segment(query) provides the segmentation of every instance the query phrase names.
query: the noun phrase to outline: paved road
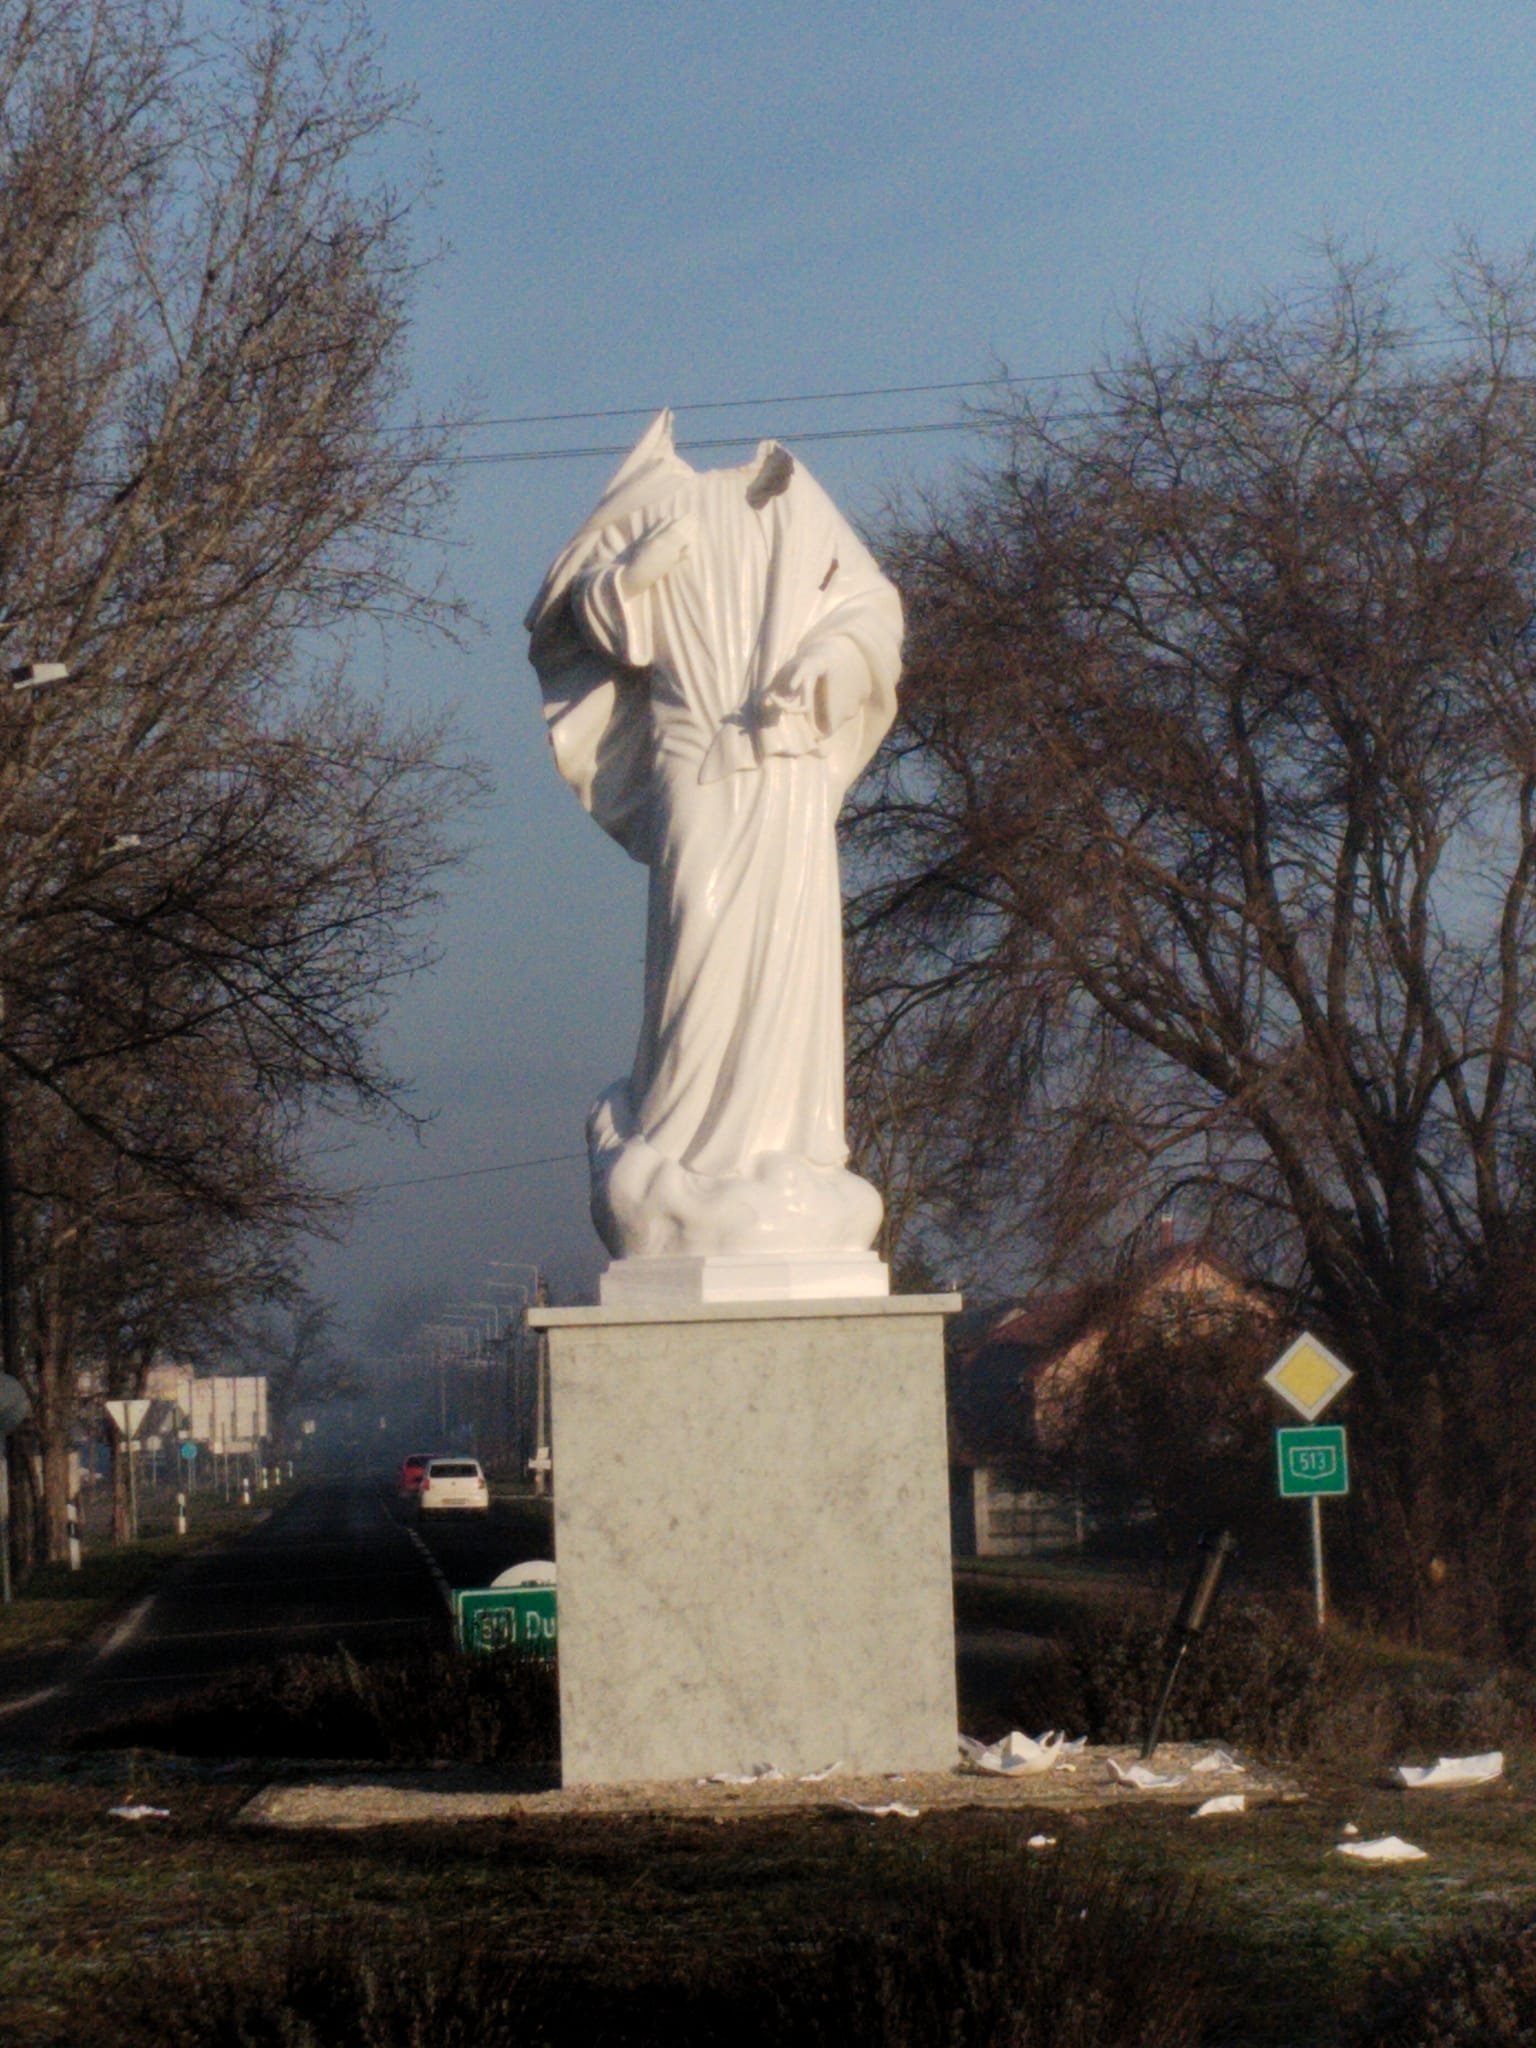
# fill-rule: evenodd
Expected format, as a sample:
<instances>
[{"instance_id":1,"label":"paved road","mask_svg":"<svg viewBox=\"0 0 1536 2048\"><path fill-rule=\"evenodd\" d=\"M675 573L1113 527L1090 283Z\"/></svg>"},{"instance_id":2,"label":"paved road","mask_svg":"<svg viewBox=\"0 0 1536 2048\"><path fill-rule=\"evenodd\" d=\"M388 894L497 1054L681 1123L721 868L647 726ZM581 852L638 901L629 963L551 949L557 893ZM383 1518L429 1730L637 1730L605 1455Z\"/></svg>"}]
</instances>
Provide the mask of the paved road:
<instances>
[{"instance_id":1,"label":"paved road","mask_svg":"<svg viewBox=\"0 0 1536 2048\"><path fill-rule=\"evenodd\" d=\"M449 1640L448 1587L483 1584L521 1557L549 1554L543 1511L497 1504L489 1515L424 1517L421 1536L386 1484L340 1480L307 1485L243 1538L188 1559L161 1578L152 1596L130 1611L95 1652L74 1658L64 1676L22 1701L0 1702L0 1748L56 1747L60 1737L197 1689L243 1665L301 1651L326 1651L343 1644L359 1653L398 1643Z\"/></svg>"}]
</instances>

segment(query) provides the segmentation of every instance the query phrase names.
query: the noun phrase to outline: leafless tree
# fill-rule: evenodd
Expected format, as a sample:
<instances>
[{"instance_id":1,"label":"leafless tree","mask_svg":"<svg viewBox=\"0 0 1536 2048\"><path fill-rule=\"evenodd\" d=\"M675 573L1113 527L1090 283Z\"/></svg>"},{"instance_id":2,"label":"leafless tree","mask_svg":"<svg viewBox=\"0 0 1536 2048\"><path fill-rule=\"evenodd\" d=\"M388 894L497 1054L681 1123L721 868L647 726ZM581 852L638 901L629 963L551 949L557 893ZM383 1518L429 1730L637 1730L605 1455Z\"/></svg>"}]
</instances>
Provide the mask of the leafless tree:
<instances>
[{"instance_id":1,"label":"leafless tree","mask_svg":"<svg viewBox=\"0 0 1536 2048\"><path fill-rule=\"evenodd\" d=\"M394 626L453 635L461 610L425 565L445 508L444 429L414 418L405 370L406 321L420 265L407 233L411 196L381 182L368 160L409 114L409 97L383 84L360 11L315 0L260 0L227 37L190 33L174 0L0 0L0 662L59 661L70 676L46 691L0 691L0 837L6 876L0 927L0 1078L35 1262L32 1346L53 1546L63 1539L57 1473L78 1344L78 1286L68 1268L134 1235L123 1214L161 1190L211 1218L221 1247L246 1230L260 1243L313 1218L324 1200L299 1142L315 1108L388 1112L400 1097L375 1035L388 989L431 956L421 923L453 851L444 829L479 786L442 725L363 694L352 679L359 633Z\"/></svg>"},{"instance_id":2,"label":"leafless tree","mask_svg":"<svg viewBox=\"0 0 1536 2048\"><path fill-rule=\"evenodd\" d=\"M1512 1526L1528 1541L1536 1500L1530 1459L1502 1494L1481 1462L1480 1359L1509 1342L1502 1297L1533 1251L1536 793L1536 257L1501 269L1470 248L1448 270L1436 309L1416 324L1392 275L1336 257L1308 290L1207 319L1161 343L1138 333L1122 359L1055 401L1011 400L989 416L993 455L956 494L895 516L887 549L910 613L906 712L849 827L855 975L867 1069L893 1034L930 1073L937 1209L1003 1206L1028 1259L1091 1262L1174 1199L1318 1317L1361 1374L1350 1403L1378 1600L1412 1631L1448 1625Z\"/></svg>"}]
</instances>

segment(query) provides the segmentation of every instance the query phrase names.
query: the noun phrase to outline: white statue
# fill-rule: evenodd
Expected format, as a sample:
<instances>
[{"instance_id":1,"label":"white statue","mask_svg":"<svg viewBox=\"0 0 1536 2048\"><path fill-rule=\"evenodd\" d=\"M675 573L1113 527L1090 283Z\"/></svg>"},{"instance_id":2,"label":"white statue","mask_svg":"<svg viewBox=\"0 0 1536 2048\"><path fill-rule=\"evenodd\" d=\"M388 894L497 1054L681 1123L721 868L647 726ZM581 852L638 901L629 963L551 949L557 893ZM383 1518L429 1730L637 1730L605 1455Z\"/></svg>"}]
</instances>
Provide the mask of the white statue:
<instances>
[{"instance_id":1,"label":"white statue","mask_svg":"<svg viewBox=\"0 0 1536 2048\"><path fill-rule=\"evenodd\" d=\"M842 798L892 722L902 622L897 592L823 491L783 448L768 442L742 467L697 472L674 451L670 412L651 425L552 568L526 620L558 769L599 823L650 871L644 1021L631 1076L605 1091L588 1120L595 1224L616 1258L871 1254L883 1206L874 1188L846 1170L841 924L835 821Z\"/></svg>"}]
</instances>

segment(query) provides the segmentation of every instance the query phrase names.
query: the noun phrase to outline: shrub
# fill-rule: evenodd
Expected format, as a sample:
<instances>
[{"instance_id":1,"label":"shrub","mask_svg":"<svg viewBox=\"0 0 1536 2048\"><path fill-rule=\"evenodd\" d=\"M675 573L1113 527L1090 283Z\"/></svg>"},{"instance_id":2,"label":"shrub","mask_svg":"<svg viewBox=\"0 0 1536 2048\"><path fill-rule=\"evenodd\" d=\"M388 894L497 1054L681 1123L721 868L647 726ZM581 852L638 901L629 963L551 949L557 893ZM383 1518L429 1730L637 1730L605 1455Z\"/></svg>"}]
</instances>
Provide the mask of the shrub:
<instances>
[{"instance_id":1,"label":"shrub","mask_svg":"<svg viewBox=\"0 0 1536 2048\"><path fill-rule=\"evenodd\" d=\"M1134 1882L1095 1863L1042 1862L1000 1831L896 1881L883 1898L855 1896L842 1931L818 1943L782 1939L744 1961L674 1957L665 1981L623 1982L611 1956L600 1976L589 1958L564 1958L504 1923L415 1930L351 1919L296 1924L280 1956L249 1948L174 1962L112 2001L112 2038L124 2048L441 2048L529 2048L578 2040L584 2047L753 2048L820 2048L1157 2048L1192 2048L1202 2038L1205 1940L1189 1896L1166 1883Z\"/></svg>"},{"instance_id":2,"label":"shrub","mask_svg":"<svg viewBox=\"0 0 1536 2048\"><path fill-rule=\"evenodd\" d=\"M1506 1910L1446 1940L1425 1957L1390 1969L1375 1983L1347 2039L1361 2048L1478 2048L1523 2048L1536 2038L1536 1918L1530 1904Z\"/></svg>"},{"instance_id":3,"label":"shrub","mask_svg":"<svg viewBox=\"0 0 1536 2048\"><path fill-rule=\"evenodd\" d=\"M1221 1605L1186 1654L1162 1729L1165 1740L1223 1740L1275 1756L1299 1756L1327 1737L1350 1690L1352 1665L1296 1608L1249 1598ZM1121 1613L1081 1623L1061 1640L1055 1661L1041 1673L1019 1707L1031 1725L1063 1727L1097 1742L1130 1743L1142 1740L1166 1665L1168 1626L1141 1613Z\"/></svg>"},{"instance_id":4,"label":"shrub","mask_svg":"<svg viewBox=\"0 0 1536 2048\"><path fill-rule=\"evenodd\" d=\"M331 1655L292 1656L237 1672L201 1693L80 1736L79 1748L146 1747L184 1756L239 1755L340 1759L401 1764L449 1761L527 1766L554 1765L559 1754L557 1683L553 1666L511 1650L470 1659L449 1650L417 1648L360 1661L344 1648Z\"/></svg>"}]
</instances>

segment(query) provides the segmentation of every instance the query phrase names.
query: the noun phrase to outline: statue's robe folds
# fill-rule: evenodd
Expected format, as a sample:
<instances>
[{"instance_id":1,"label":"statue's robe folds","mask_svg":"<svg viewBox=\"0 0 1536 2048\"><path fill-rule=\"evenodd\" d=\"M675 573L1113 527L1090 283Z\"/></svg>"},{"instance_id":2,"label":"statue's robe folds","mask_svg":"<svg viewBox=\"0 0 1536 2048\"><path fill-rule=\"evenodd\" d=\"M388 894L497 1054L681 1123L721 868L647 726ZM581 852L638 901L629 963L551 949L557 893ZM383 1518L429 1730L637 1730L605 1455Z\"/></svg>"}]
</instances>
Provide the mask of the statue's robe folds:
<instances>
[{"instance_id":1,"label":"statue's robe folds","mask_svg":"<svg viewBox=\"0 0 1536 2048\"><path fill-rule=\"evenodd\" d=\"M900 660L901 616L898 594L821 488L796 464L785 487L754 504L748 494L772 446L740 469L695 472L672 451L669 416L661 415L615 478L593 514L555 564L528 619L558 766L596 819L650 870L644 1019L632 1074L601 1097L589 1125L597 1226L614 1254L865 1251L879 1229L880 1197L846 1169L841 922L835 820L842 798L892 722ZM828 734L809 707L764 720L761 691L790 660L809 653L867 681L860 708ZM627 591L620 557L645 534L680 514L692 515L687 557L638 596Z\"/></svg>"}]
</instances>

